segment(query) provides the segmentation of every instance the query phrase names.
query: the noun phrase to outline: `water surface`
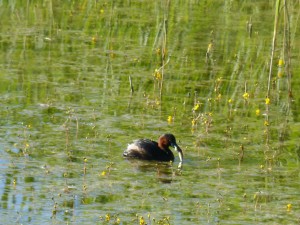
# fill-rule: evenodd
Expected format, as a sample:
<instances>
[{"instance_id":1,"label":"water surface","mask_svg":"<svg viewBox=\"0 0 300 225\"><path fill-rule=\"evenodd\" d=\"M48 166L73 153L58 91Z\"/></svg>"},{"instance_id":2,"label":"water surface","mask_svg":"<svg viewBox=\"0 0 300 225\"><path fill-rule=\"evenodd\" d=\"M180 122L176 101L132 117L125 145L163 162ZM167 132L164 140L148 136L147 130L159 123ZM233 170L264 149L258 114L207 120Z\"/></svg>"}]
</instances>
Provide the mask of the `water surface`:
<instances>
[{"instance_id":1,"label":"water surface","mask_svg":"<svg viewBox=\"0 0 300 225\"><path fill-rule=\"evenodd\" d=\"M3 224L264 224L294 224L299 222L299 121L298 116L299 62L299 3L289 3L290 34L291 48L286 47L287 40L284 35L283 6L280 14L269 102L266 100L274 24L275 4L271 1L262 0L253 2L223 1L110 1L59 1L21 2L9 1L0 3L0 58L0 91L1 95L0 146L1 159L0 196L1 220ZM144 137L156 140L164 132L173 132L184 152L184 166L179 171L177 154L174 164L122 159L122 152L132 140ZM292 79L288 76L288 59L291 59Z\"/></svg>"}]
</instances>

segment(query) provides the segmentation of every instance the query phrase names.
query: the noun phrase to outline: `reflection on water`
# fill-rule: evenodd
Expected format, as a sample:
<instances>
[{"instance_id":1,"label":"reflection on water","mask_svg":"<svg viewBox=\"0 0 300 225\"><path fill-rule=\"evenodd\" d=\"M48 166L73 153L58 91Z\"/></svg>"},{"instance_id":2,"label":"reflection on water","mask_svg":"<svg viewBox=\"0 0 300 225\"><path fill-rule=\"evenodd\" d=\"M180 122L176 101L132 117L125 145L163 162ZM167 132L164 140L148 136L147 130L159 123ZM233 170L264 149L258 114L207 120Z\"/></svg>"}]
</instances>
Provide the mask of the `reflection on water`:
<instances>
[{"instance_id":1,"label":"reflection on water","mask_svg":"<svg viewBox=\"0 0 300 225\"><path fill-rule=\"evenodd\" d=\"M170 183L174 181L175 177L181 173L181 169L173 169L175 168L172 162L161 162L149 161L134 159L126 159L129 163L130 161L130 166L143 173L147 173L147 172L152 174L156 173L156 177L160 182L165 183ZM143 176L142 173L141 176Z\"/></svg>"},{"instance_id":2,"label":"reflection on water","mask_svg":"<svg viewBox=\"0 0 300 225\"><path fill-rule=\"evenodd\" d=\"M280 8L277 40L270 83L268 82L275 7L271 1L214 1L207 1L123 1L102 2L98 1L47 1L39 2L3 1L0 5L1 16L0 37L0 117L0 169L0 204L1 224L62 224L197 224L226 223L235 224L271 223L294 224L298 222L297 208L299 145L299 125L297 105L299 97L293 90L299 90L299 73L298 56L295 50L299 48L297 21L299 4L291 1ZM174 133L185 154L184 162L181 169L177 155L174 164L123 159L122 152L131 140L146 136L156 141L160 133ZM266 98L268 85L271 93ZM291 67L294 77L289 77Z\"/></svg>"}]
</instances>

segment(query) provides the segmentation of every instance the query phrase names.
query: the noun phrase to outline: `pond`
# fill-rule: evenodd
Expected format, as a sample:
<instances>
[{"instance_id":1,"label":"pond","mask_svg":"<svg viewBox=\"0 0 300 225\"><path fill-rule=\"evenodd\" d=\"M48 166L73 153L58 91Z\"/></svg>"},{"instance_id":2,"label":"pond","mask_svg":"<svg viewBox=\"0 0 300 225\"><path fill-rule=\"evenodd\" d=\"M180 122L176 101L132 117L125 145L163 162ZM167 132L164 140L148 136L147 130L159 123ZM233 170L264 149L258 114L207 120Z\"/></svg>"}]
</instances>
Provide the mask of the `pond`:
<instances>
[{"instance_id":1,"label":"pond","mask_svg":"<svg viewBox=\"0 0 300 225\"><path fill-rule=\"evenodd\" d=\"M288 3L262 0L252 1L197 1L162 0L148 1L94 1L90 0L70 1L10 1L0 1L0 80L1 105L0 160L0 204L1 224L234 224L295 224L300 222L299 171L300 146L299 99L300 47L299 2L293 1ZM177 153L174 163L123 159L122 154L128 144L139 138L157 139L162 133L173 133L183 151L184 159L182 168L178 168L179 162Z\"/></svg>"}]
</instances>

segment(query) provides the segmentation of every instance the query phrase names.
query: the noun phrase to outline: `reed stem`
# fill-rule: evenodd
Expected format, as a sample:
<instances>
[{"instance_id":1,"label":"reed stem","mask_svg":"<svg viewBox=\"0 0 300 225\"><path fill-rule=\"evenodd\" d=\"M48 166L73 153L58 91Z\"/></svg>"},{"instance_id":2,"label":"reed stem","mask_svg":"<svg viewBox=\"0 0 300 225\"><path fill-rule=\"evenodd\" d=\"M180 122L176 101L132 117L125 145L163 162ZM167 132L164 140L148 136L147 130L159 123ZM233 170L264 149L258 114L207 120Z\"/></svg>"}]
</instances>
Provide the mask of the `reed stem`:
<instances>
[{"instance_id":1,"label":"reed stem","mask_svg":"<svg viewBox=\"0 0 300 225\"><path fill-rule=\"evenodd\" d=\"M270 60L270 64L267 89L267 94L266 98L269 99L270 99L270 94L271 82L272 74L273 62L276 45L277 30L278 26L278 22L280 6L280 0L277 0L276 3L275 13L274 24L273 36L272 43L272 47ZM269 121L269 111L270 109L269 104L266 104L266 118L265 123L267 124L266 127L266 143L268 146L270 137L269 126L270 122Z\"/></svg>"}]
</instances>

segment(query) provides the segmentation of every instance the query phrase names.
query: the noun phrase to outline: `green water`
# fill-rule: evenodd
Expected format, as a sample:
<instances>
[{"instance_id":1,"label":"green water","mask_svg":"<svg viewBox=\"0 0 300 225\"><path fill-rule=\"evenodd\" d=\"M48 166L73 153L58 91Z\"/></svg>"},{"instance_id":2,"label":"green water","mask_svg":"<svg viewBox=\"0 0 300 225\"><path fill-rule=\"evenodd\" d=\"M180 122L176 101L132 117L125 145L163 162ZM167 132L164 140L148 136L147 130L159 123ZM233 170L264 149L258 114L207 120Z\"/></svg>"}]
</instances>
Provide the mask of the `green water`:
<instances>
[{"instance_id":1,"label":"green water","mask_svg":"<svg viewBox=\"0 0 300 225\"><path fill-rule=\"evenodd\" d=\"M266 0L250 1L94 1L90 0L70 1L45 1L0 1L0 105L0 155L0 212L1 224L293 224L299 223L299 164L300 150L299 97L300 51L299 1L290 1L286 9L281 2L277 29L271 80L268 82L275 14L275 2ZM173 133L184 153L183 169L178 169L178 155L173 164L155 162L129 161L122 158L122 152L132 140L144 137L156 140L164 132Z\"/></svg>"}]
</instances>

